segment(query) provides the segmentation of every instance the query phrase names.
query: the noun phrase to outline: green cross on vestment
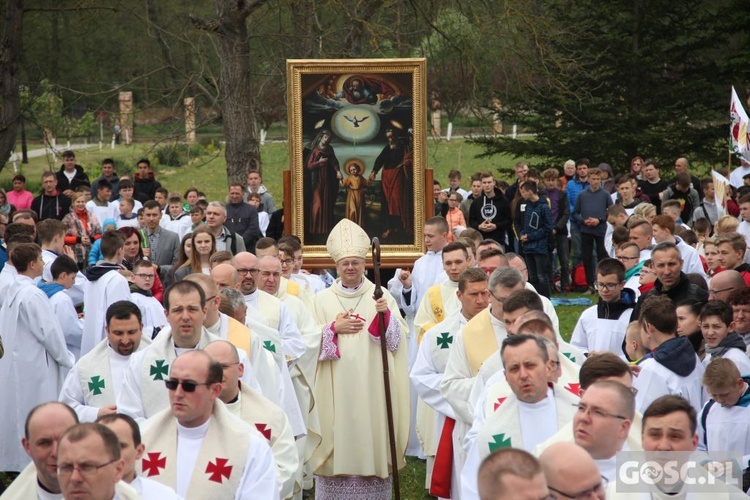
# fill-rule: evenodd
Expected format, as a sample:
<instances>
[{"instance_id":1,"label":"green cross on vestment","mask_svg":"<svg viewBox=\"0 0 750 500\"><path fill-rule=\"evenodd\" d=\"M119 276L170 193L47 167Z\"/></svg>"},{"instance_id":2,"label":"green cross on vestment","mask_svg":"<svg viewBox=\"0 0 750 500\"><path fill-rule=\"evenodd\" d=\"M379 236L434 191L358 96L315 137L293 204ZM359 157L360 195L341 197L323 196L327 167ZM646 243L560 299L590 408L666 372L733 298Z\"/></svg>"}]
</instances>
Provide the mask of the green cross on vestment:
<instances>
[{"instance_id":1,"label":"green cross on vestment","mask_svg":"<svg viewBox=\"0 0 750 500\"><path fill-rule=\"evenodd\" d=\"M505 433L501 433L493 436L492 435L493 441L489 443L489 449L491 453L499 449L503 448L507 448L511 447L511 438L505 438Z\"/></svg>"},{"instance_id":2,"label":"green cross on vestment","mask_svg":"<svg viewBox=\"0 0 750 500\"><path fill-rule=\"evenodd\" d=\"M568 352L563 352L564 356L568 358L571 361L575 363L576 361L576 360L572 353Z\"/></svg>"},{"instance_id":3,"label":"green cross on vestment","mask_svg":"<svg viewBox=\"0 0 750 500\"><path fill-rule=\"evenodd\" d=\"M443 332L439 334L436 340L438 345L442 349L448 349L450 344L452 344L453 340L453 336L448 332Z\"/></svg>"},{"instance_id":4,"label":"green cross on vestment","mask_svg":"<svg viewBox=\"0 0 750 500\"><path fill-rule=\"evenodd\" d=\"M93 395L100 395L105 387L105 381L99 376L91 376L91 380L88 384L89 389Z\"/></svg>"},{"instance_id":5,"label":"green cross on vestment","mask_svg":"<svg viewBox=\"0 0 750 500\"><path fill-rule=\"evenodd\" d=\"M152 376L154 381L160 380L164 380L164 376L168 375L169 364L165 364L165 359L155 360L155 365L150 365L150 376Z\"/></svg>"},{"instance_id":6,"label":"green cross on vestment","mask_svg":"<svg viewBox=\"0 0 750 500\"><path fill-rule=\"evenodd\" d=\"M276 353L276 346L270 341L268 340L263 342L263 347L269 351L269 352Z\"/></svg>"}]
</instances>

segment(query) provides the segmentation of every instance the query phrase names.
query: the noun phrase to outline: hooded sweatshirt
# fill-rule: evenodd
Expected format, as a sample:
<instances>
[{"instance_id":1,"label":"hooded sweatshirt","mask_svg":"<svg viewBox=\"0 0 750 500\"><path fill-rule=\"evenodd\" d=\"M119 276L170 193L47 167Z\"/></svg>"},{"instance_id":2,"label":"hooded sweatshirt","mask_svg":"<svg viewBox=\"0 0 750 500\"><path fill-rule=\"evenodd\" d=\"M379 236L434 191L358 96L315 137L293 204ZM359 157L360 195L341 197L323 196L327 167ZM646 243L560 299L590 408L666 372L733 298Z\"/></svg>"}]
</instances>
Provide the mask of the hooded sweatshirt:
<instances>
[{"instance_id":1,"label":"hooded sweatshirt","mask_svg":"<svg viewBox=\"0 0 750 500\"><path fill-rule=\"evenodd\" d=\"M705 401L702 386L702 376L705 368L700 362L690 341L684 337L674 337L665 341L652 351L651 356L640 363L641 371L638 377L634 379L633 384L638 391L636 398L637 411L644 412L653 401L659 397L668 394L685 397L698 413Z\"/></svg>"},{"instance_id":2,"label":"hooded sweatshirt","mask_svg":"<svg viewBox=\"0 0 750 500\"><path fill-rule=\"evenodd\" d=\"M53 196L43 194L43 192L32 201L31 209L35 211L38 215L40 220L51 218L61 220L70 212L71 203L70 198L64 195L58 189Z\"/></svg>"},{"instance_id":3,"label":"hooded sweatshirt","mask_svg":"<svg viewBox=\"0 0 750 500\"><path fill-rule=\"evenodd\" d=\"M156 190L162 187L160 182L156 181L153 173L149 173L145 178L140 177L136 172L134 179L134 198L144 203L149 200L153 200L155 197Z\"/></svg>"},{"instance_id":4,"label":"hooded sweatshirt","mask_svg":"<svg viewBox=\"0 0 750 500\"><path fill-rule=\"evenodd\" d=\"M497 226L495 230L486 232L482 231L484 238L489 238L501 244L505 244L506 231L511 227L512 222L510 205L507 199L500 190L496 188L493 197L489 198L483 193L473 201L469 211L470 217L468 222L471 227L478 230L479 225L485 220L487 215L493 215L489 220Z\"/></svg>"},{"instance_id":5,"label":"hooded sweatshirt","mask_svg":"<svg viewBox=\"0 0 750 500\"><path fill-rule=\"evenodd\" d=\"M88 176L84 171L82 166L75 164L75 172L73 178L69 181L67 176L65 174L64 166L61 166L59 170L56 174L57 182L58 180L57 189L62 192L68 190L74 190L80 186L85 186L89 187L91 183Z\"/></svg>"},{"instance_id":6,"label":"hooded sweatshirt","mask_svg":"<svg viewBox=\"0 0 750 500\"><path fill-rule=\"evenodd\" d=\"M114 270L119 272L120 268L120 265L107 262L103 262L91 267L87 270L85 274L86 278L90 281L96 281L109 272Z\"/></svg>"}]
</instances>

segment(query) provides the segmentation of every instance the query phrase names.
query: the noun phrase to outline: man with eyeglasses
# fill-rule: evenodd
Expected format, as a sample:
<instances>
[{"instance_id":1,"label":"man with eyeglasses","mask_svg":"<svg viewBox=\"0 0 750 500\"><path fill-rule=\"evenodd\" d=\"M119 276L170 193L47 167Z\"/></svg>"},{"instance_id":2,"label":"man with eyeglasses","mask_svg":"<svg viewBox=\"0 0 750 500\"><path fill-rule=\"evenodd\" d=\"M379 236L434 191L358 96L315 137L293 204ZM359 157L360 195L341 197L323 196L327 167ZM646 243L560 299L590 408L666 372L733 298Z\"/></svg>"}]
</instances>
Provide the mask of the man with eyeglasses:
<instances>
[{"instance_id":1,"label":"man with eyeglasses","mask_svg":"<svg viewBox=\"0 0 750 500\"><path fill-rule=\"evenodd\" d=\"M273 454L265 439L259 436L254 427L235 417L219 399L224 375L222 365L202 350L192 350L180 355L171 363L169 375L161 382L166 386L170 407L158 412L142 425L143 440L149 451L140 463L140 472L150 478L171 487L183 498L205 498L278 499L279 495Z\"/></svg>"},{"instance_id":2,"label":"man with eyeglasses","mask_svg":"<svg viewBox=\"0 0 750 500\"><path fill-rule=\"evenodd\" d=\"M124 373L133 354L144 349L151 343L149 337L142 338L142 313L136 304L126 300L114 302L106 311L106 324L107 337L76 363L66 377L60 392L59 400L74 409L80 422L93 422L99 417L117 412L116 402L120 394L123 383Z\"/></svg>"},{"instance_id":3,"label":"man with eyeglasses","mask_svg":"<svg viewBox=\"0 0 750 500\"><path fill-rule=\"evenodd\" d=\"M182 280L170 286L164 293L164 305L169 325L164 328L151 345L132 356L125 371L124 380L120 394L116 401L118 411L129 415L140 422L169 406L168 394L164 390L163 381L167 379L170 367L179 354L189 351L201 349L211 341L220 339L203 328L206 312L206 296L202 288L192 281Z\"/></svg>"},{"instance_id":4,"label":"man with eyeglasses","mask_svg":"<svg viewBox=\"0 0 750 500\"><path fill-rule=\"evenodd\" d=\"M278 331L280 338L280 344L272 339L264 339L272 343L263 345L274 354L276 359L292 365L305 354L305 345L300 332L288 308L282 301L270 294L258 289L258 279L260 271L258 258L250 252L240 252L235 256L234 265L239 275L240 283L240 290L245 297L248 308L247 316L260 320L274 330Z\"/></svg>"},{"instance_id":5,"label":"man with eyeglasses","mask_svg":"<svg viewBox=\"0 0 750 500\"><path fill-rule=\"evenodd\" d=\"M154 297L151 291L157 275L157 270L151 261L145 260L139 260L133 266L133 274L129 277L130 285L130 298L133 303L137 305L141 312L143 320L143 331L147 338L154 339L161 329L167 325L167 321L162 303Z\"/></svg>"},{"instance_id":6,"label":"man with eyeglasses","mask_svg":"<svg viewBox=\"0 0 750 500\"><path fill-rule=\"evenodd\" d=\"M432 471L432 476L442 482L430 488L433 495L445 498L458 493L458 474L461 468L453 460L453 454L447 450L452 439L455 422L455 413L440 391L440 385L456 332L476 315L487 308L488 304L487 276L480 268L471 268L464 271L458 280L457 298L461 308L447 315L445 319L428 329L421 341L416 359L410 373L411 380L420 398L417 407L417 427L428 462L434 462L437 453L442 454L436 469Z\"/></svg>"},{"instance_id":7,"label":"man with eyeglasses","mask_svg":"<svg viewBox=\"0 0 750 500\"><path fill-rule=\"evenodd\" d=\"M552 374L547 343L540 337L518 334L508 336L502 343L501 356L509 389L486 401L484 421L475 423L476 439L467 452L467 459L461 474L461 499L476 499L478 467L482 460L495 450L508 447L520 448L530 452L538 445L558 432L561 426L573 419L579 398L556 384L548 384Z\"/></svg>"},{"instance_id":8,"label":"man with eyeglasses","mask_svg":"<svg viewBox=\"0 0 750 500\"><path fill-rule=\"evenodd\" d=\"M750 289L744 288L731 293L727 301L732 308L733 314L733 322L734 332L739 334L745 342L746 346L750 346Z\"/></svg>"},{"instance_id":9,"label":"man with eyeglasses","mask_svg":"<svg viewBox=\"0 0 750 500\"><path fill-rule=\"evenodd\" d=\"M625 273L624 277L625 281L624 288L631 290L635 293L636 300L640 297L639 282L640 273L644 263L640 261L640 250L636 244L632 242L626 242L617 246L615 250L615 258L623 264L625 268Z\"/></svg>"},{"instance_id":10,"label":"man with eyeglasses","mask_svg":"<svg viewBox=\"0 0 750 500\"><path fill-rule=\"evenodd\" d=\"M219 398L234 416L253 426L268 443L273 453L277 472L277 479L280 489L280 498L290 498L295 491L300 491L302 484L302 469L298 451L299 442L295 442L293 432L288 418L280 407L246 384L242 382L241 378L246 368L244 364L240 362L236 347L224 340L212 342L203 350L222 365L223 371L222 389Z\"/></svg>"},{"instance_id":11,"label":"man with eyeglasses","mask_svg":"<svg viewBox=\"0 0 750 500\"><path fill-rule=\"evenodd\" d=\"M584 311L580 316L571 337L571 344L580 349L585 353L603 351L620 353L627 326L630 322L635 302L635 293L630 289L624 288L625 266L617 259L604 259L598 263L596 270L596 280L594 286L599 296L598 303Z\"/></svg>"},{"instance_id":12,"label":"man with eyeglasses","mask_svg":"<svg viewBox=\"0 0 750 500\"><path fill-rule=\"evenodd\" d=\"M552 445L538 458L544 471L548 487L552 494L551 498L555 500L569 499L604 500L609 497L606 493L607 487L607 482L601 475L594 461L586 450L574 443L566 442L560 442Z\"/></svg>"},{"instance_id":13,"label":"man with eyeglasses","mask_svg":"<svg viewBox=\"0 0 750 500\"><path fill-rule=\"evenodd\" d=\"M523 450L511 448L506 448L494 452L483 461L478 474L478 492L480 500L552 500L541 466L534 456Z\"/></svg>"},{"instance_id":14,"label":"man with eyeglasses","mask_svg":"<svg viewBox=\"0 0 750 500\"><path fill-rule=\"evenodd\" d=\"M114 499L127 500L141 498L136 491L121 480L124 470L124 463L121 458L120 443L114 432L101 424L91 423L82 423L69 428L60 438L58 448L57 473L63 498L95 498L105 500Z\"/></svg>"}]
</instances>

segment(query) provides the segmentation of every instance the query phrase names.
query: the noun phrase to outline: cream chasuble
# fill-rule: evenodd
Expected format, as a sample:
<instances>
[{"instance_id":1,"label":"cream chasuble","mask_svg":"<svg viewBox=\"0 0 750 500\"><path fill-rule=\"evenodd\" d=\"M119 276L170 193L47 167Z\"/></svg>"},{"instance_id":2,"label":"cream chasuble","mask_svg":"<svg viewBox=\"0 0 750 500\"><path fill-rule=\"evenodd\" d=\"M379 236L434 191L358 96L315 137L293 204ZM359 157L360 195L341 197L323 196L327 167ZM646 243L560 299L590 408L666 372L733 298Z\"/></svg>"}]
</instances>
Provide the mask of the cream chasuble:
<instances>
[{"instance_id":1,"label":"cream chasuble","mask_svg":"<svg viewBox=\"0 0 750 500\"><path fill-rule=\"evenodd\" d=\"M315 298L315 315L324 335L324 343L321 347L321 359L318 363L315 385L315 394L321 426L321 443L313 453L311 465L315 474L323 476L347 475L352 476L376 476L385 480L391 472L380 341L369 332L379 333L374 298L374 284L364 278L362 285L352 291L343 290L339 279L329 288L318 293ZM407 444L409 429L409 381L407 371L407 344L402 340L406 330L394 299L384 290L389 309L386 337L388 347L389 373L394 415L396 446L399 456L397 467L402 468L405 464L403 456ZM363 319L366 327L357 334L335 335L330 328L338 313L348 312Z\"/></svg>"}]
</instances>

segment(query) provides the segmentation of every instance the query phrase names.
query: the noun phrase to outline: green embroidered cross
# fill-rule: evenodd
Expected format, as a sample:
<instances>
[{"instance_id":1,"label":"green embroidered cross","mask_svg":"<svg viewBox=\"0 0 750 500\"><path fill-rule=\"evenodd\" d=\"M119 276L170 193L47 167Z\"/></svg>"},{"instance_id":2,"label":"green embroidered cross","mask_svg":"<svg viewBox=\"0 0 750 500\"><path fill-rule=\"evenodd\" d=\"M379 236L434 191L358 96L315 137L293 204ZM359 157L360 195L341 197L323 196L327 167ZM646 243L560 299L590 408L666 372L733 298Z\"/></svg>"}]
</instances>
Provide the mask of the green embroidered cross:
<instances>
[{"instance_id":1,"label":"green embroidered cross","mask_svg":"<svg viewBox=\"0 0 750 500\"><path fill-rule=\"evenodd\" d=\"M155 365L150 365L150 376L152 376L154 381L160 380L164 380L164 376L168 375L169 364L165 364L165 359L155 360Z\"/></svg>"},{"instance_id":2,"label":"green embroidered cross","mask_svg":"<svg viewBox=\"0 0 750 500\"><path fill-rule=\"evenodd\" d=\"M276 353L276 346L270 341L268 340L263 342L263 347L269 351L269 352Z\"/></svg>"},{"instance_id":3,"label":"green embroidered cross","mask_svg":"<svg viewBox=\"0 0 750 500\"><path fill-rule=\"evenodd\" d=\"M438 345L442 349L448 349L450 344L452 344L453 340L453 336L448 332L443 332L439 334L436 340Z\"/></svg>"},{"instance_id":4,"label":"green embroidered cross","mask_svg":"<svg viewBox=\"0 0 750 500\"><path fill-rule=\"evenodd\" d=\"M100 395L105 387L105 381L99 376L92 376L91 380L88 384L89 389L93 395Z\"/></svg>"},{"instance_id":5,"label":"green embroidered cross","mask_svg":"<svg viewBox=\"0 0 750 500\"><path fill-rule=\"evenodd\" d=\"M576 360L572 353L567 352L563 352L564 356L568 358L571 361L575 363L576 361Z\"/></svg>"},{"instance_id":6,"label":"green embroidered cross","mask_svg":"<svg viewBox=\"0 0 750 500\"><path fill-rule=\"evenodd\" d=\"M511 438L505 438L505 433L500 433L492 436L493 442L489 443L489 449L491 453L495 451L502 448L507 448L511 447Z\"/></svg>"}]
</instances>

